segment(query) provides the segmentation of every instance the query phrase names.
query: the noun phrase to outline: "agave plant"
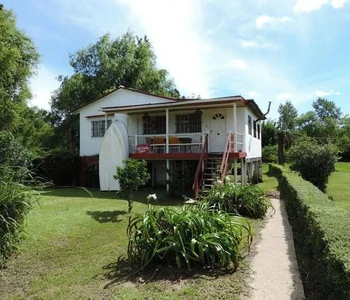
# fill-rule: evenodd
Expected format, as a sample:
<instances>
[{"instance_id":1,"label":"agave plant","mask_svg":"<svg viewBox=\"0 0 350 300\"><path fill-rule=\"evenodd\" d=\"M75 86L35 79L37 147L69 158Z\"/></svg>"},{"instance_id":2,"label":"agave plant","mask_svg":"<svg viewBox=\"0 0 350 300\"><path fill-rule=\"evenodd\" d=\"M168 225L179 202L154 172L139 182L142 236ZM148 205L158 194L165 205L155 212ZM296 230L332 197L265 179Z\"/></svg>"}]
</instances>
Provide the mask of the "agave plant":
<instances>
[{"instance_id":1,"label":"agave plant","mask_svg":"<svg viewBox=\"0 0 350 300\"><path fill-rule=\"evenodd\" d=\"M273 209L273 208L269 200L264 197L264 193L259 187L252 185L245 186L239 185L234 185L230 183L227 183L223 185L214 185L207 195L205 199L209 206L230 213L235 213L254 218L261 218L265 216L269 209Z\"/></svg>"},{"instance_id":2,"label":"agave plant","mask_svg":"<svg viewBox=\"0 0 350 300\"><path fill-rule=\"evenodd\" d=\"M210 209L206 203L195 206L186 205L180 208L171 208L167 207L156 210L152 207L142 216L136 216L130 219L129 225L127 230L129 237L128 253L129 259L137 261L143 267L151 263L160 263L168 265L175 265L180 269L185 268L189 270L195 265L199 265L215 268L229 267L232 263L233 268L237 268L242 256L242 252L248 249L250 245L252 236L251 228L249 222L242 218L237 216L233 217L226 213L221 211Z\"/></svg>"}]
</instances>

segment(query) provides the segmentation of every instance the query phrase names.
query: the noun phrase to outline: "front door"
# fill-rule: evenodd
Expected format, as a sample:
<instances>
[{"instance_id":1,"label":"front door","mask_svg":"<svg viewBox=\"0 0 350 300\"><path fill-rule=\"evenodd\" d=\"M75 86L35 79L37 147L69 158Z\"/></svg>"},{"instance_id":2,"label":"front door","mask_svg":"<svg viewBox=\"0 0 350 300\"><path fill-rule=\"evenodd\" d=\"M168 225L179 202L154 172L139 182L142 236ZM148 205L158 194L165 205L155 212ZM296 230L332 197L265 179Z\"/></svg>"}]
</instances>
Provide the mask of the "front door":
<instances>
[{"instance_id":1,"label":"front door","mask_svg":"<svg viewBox=\"0 0 350 300\"><path fill-rule=\"evenodd\" d=\"M211 115L211 120L210 141L210 152L220 152L220 153L224 152L224 150L226 139L226 125L225 114L222 112L213 112Z\"/></svg>"}]
</instances>

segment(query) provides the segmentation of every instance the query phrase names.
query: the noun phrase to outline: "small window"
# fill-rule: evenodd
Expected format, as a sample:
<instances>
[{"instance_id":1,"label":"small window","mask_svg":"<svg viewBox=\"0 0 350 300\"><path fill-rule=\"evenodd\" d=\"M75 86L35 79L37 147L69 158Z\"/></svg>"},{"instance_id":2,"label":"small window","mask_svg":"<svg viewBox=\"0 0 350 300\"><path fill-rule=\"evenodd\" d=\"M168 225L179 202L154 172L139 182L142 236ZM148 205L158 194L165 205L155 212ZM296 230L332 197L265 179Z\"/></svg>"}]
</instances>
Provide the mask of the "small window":
<instances>
[{"instance_id":1,"label":"small window","mask_svg":"<svg viewBox=\"0 0 350 300\"><path fill-rule=\"evenodd\" d=\"M249 135L252 135L252 118L249 114L248 116L248 131Z\"/></svg>"},{"instance_id":2,"label":"small window","mask_svg":"<svg viewBox=\"0 0 350 300\"><path fill-rule=\"evenodd\" d=\"M257 138L260 139L260 124L257 124Z\"/></svg>"},{"instance_id":3,"label":"small window","mask_svg":"<svg viewBox=\"0 0 350 300\"><path fill-rule=\"evenodd\" d=\"M200 112L196 112L194 113L186 114L176 115L176 133L192 133L201 132L202 130L202 113Z\"/></svg>"},{"instance_id":4,"label":"small window","mask_svg":"<svg viewBox=\"0 0 350 300\"><path fill-rule=\"evenodd\" d=\"M91 124L91 137L103 137L105 133L105 120L101 120L99 121L92 121ZM112 122L112 121L113 120L107 120L107 127L108 129Z\"/></svg>"},{"instance_id":5,"label":"small window","mask_svg":"<svg viewBox=\"0 0 350 300\"><path fill-rule=\"evenodd\" d=\"M253 126L254 138L257 138L257 122L255 121L253 121Z\"/></svg>"},{"instance_id":6,"label":"small window","mask_svg":"<svg viewBox=\"0 0 350 300\"><path fill-rule=\"evenodd\" d=\"M146 114L142 117L143 119L143 134L165 134L166 132L166 117L165 115L153 116L148 116L148 114Z\"/></svg>"},{"instance_id":7,"label":"small window","mask_svg":"<svg viewBox=\"0 0 350 300\"><path fill-rule=\"evenodd\" d=\"M220 120L225 119L224 115L223 115L220 113L216 114L215 114L212 119L215 120Z\"/></svg>"}]
</instances>

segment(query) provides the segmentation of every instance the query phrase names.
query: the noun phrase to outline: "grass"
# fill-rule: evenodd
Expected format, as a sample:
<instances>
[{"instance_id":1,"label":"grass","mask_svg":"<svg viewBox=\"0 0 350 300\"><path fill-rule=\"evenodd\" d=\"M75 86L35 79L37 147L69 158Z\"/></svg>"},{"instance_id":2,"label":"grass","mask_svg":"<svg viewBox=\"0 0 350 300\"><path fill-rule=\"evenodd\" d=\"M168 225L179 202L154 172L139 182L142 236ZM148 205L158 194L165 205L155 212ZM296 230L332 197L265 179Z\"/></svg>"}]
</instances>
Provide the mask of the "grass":
<instances>
[{"instance_id":1,"label":"grass","mask_svg":"<svg viewBox=\"0 0 350 300\"><path fill-rule=\"evenodd\" d=\"M26 224L26 240L21 244L22 252L9 260L6 269L0 270L0 283L1 299L109 299L208 299L237 299L245 290L245 284L244 280L249 272L247 264L242 264L236 273L225 272L213 273L198 270L186 275L171 268L142 276L133 276L129 265L122 259L118 262L118 257L126 257L128 241L126 231L129 216L127 212L127 201L117 199L114 193L93 192L93 199L85 190L75 189L56 189L44 192L40 201L29 214ZM138 192L135 196L133 213L142 213L147 210L146 196L149 192ZM179 203L181 199L167 200L163 191L163 196L158 192L159 206L173 206Z\"/></svg>"},{"instance_id":2,"label":"grass","mask_svg":"<svg viewBox=\"0 0 350 300\"><path fill-rule=\"evenodd\" d=\"M349 199L350 191L350 163L340 162L336 164L336 171L332 173L329 179L329 182L327 186L327 194L332 197L336 204L350 212L350 197Z\"/></svg>"},{"instance_id":3,"label":"grass","mask_svg":"<svg viewBox=\"0 0 350 300\"><path fill-rule=\"evenodd\" d=\"M258 184L258 185L265 193L268 192L273 192L277 191L278 183L277 179L273 176L269 176L268 173L269 168L268 164L263 164L263 182Z\"/></svg>"}]
</instances>

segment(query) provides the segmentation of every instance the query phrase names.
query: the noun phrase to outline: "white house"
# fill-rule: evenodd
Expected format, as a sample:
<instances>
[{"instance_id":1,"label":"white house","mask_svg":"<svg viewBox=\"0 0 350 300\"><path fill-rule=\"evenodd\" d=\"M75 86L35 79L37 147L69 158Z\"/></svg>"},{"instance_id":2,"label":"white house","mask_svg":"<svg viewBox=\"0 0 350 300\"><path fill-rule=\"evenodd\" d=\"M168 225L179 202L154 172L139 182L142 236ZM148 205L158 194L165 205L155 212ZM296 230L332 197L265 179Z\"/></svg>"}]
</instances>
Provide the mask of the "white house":
<instances>
[{"instance_id":1,"label":"white house","mask_svg":"<svg viewBox=\"0 0 350 300\"><path fill-rule=\"evenodd\" d=\"M169 175L165 170L173 170L186 163L190 164L195 166L193 184L196 197L201 190L210 186L218 176L222 178L227 175L229 164L233 163L234 176L236 183L239 179L244 185L253 175L253 171L257 173L261 162L261 121L266 118L254 100L245 99L241 96L234 96L206 99L178 99L158 96L128 88L120 87L107 95L75 111L80 114L80 156L85 165L99 163L100 186L102 190L115 190L120 187L113 177L117 165L122 165L122 160L128 158L143 159L148 162L152 185L166 185ZM238 162L241 167L241 176L237 176Z\"/></svg>"}]
</instances>

